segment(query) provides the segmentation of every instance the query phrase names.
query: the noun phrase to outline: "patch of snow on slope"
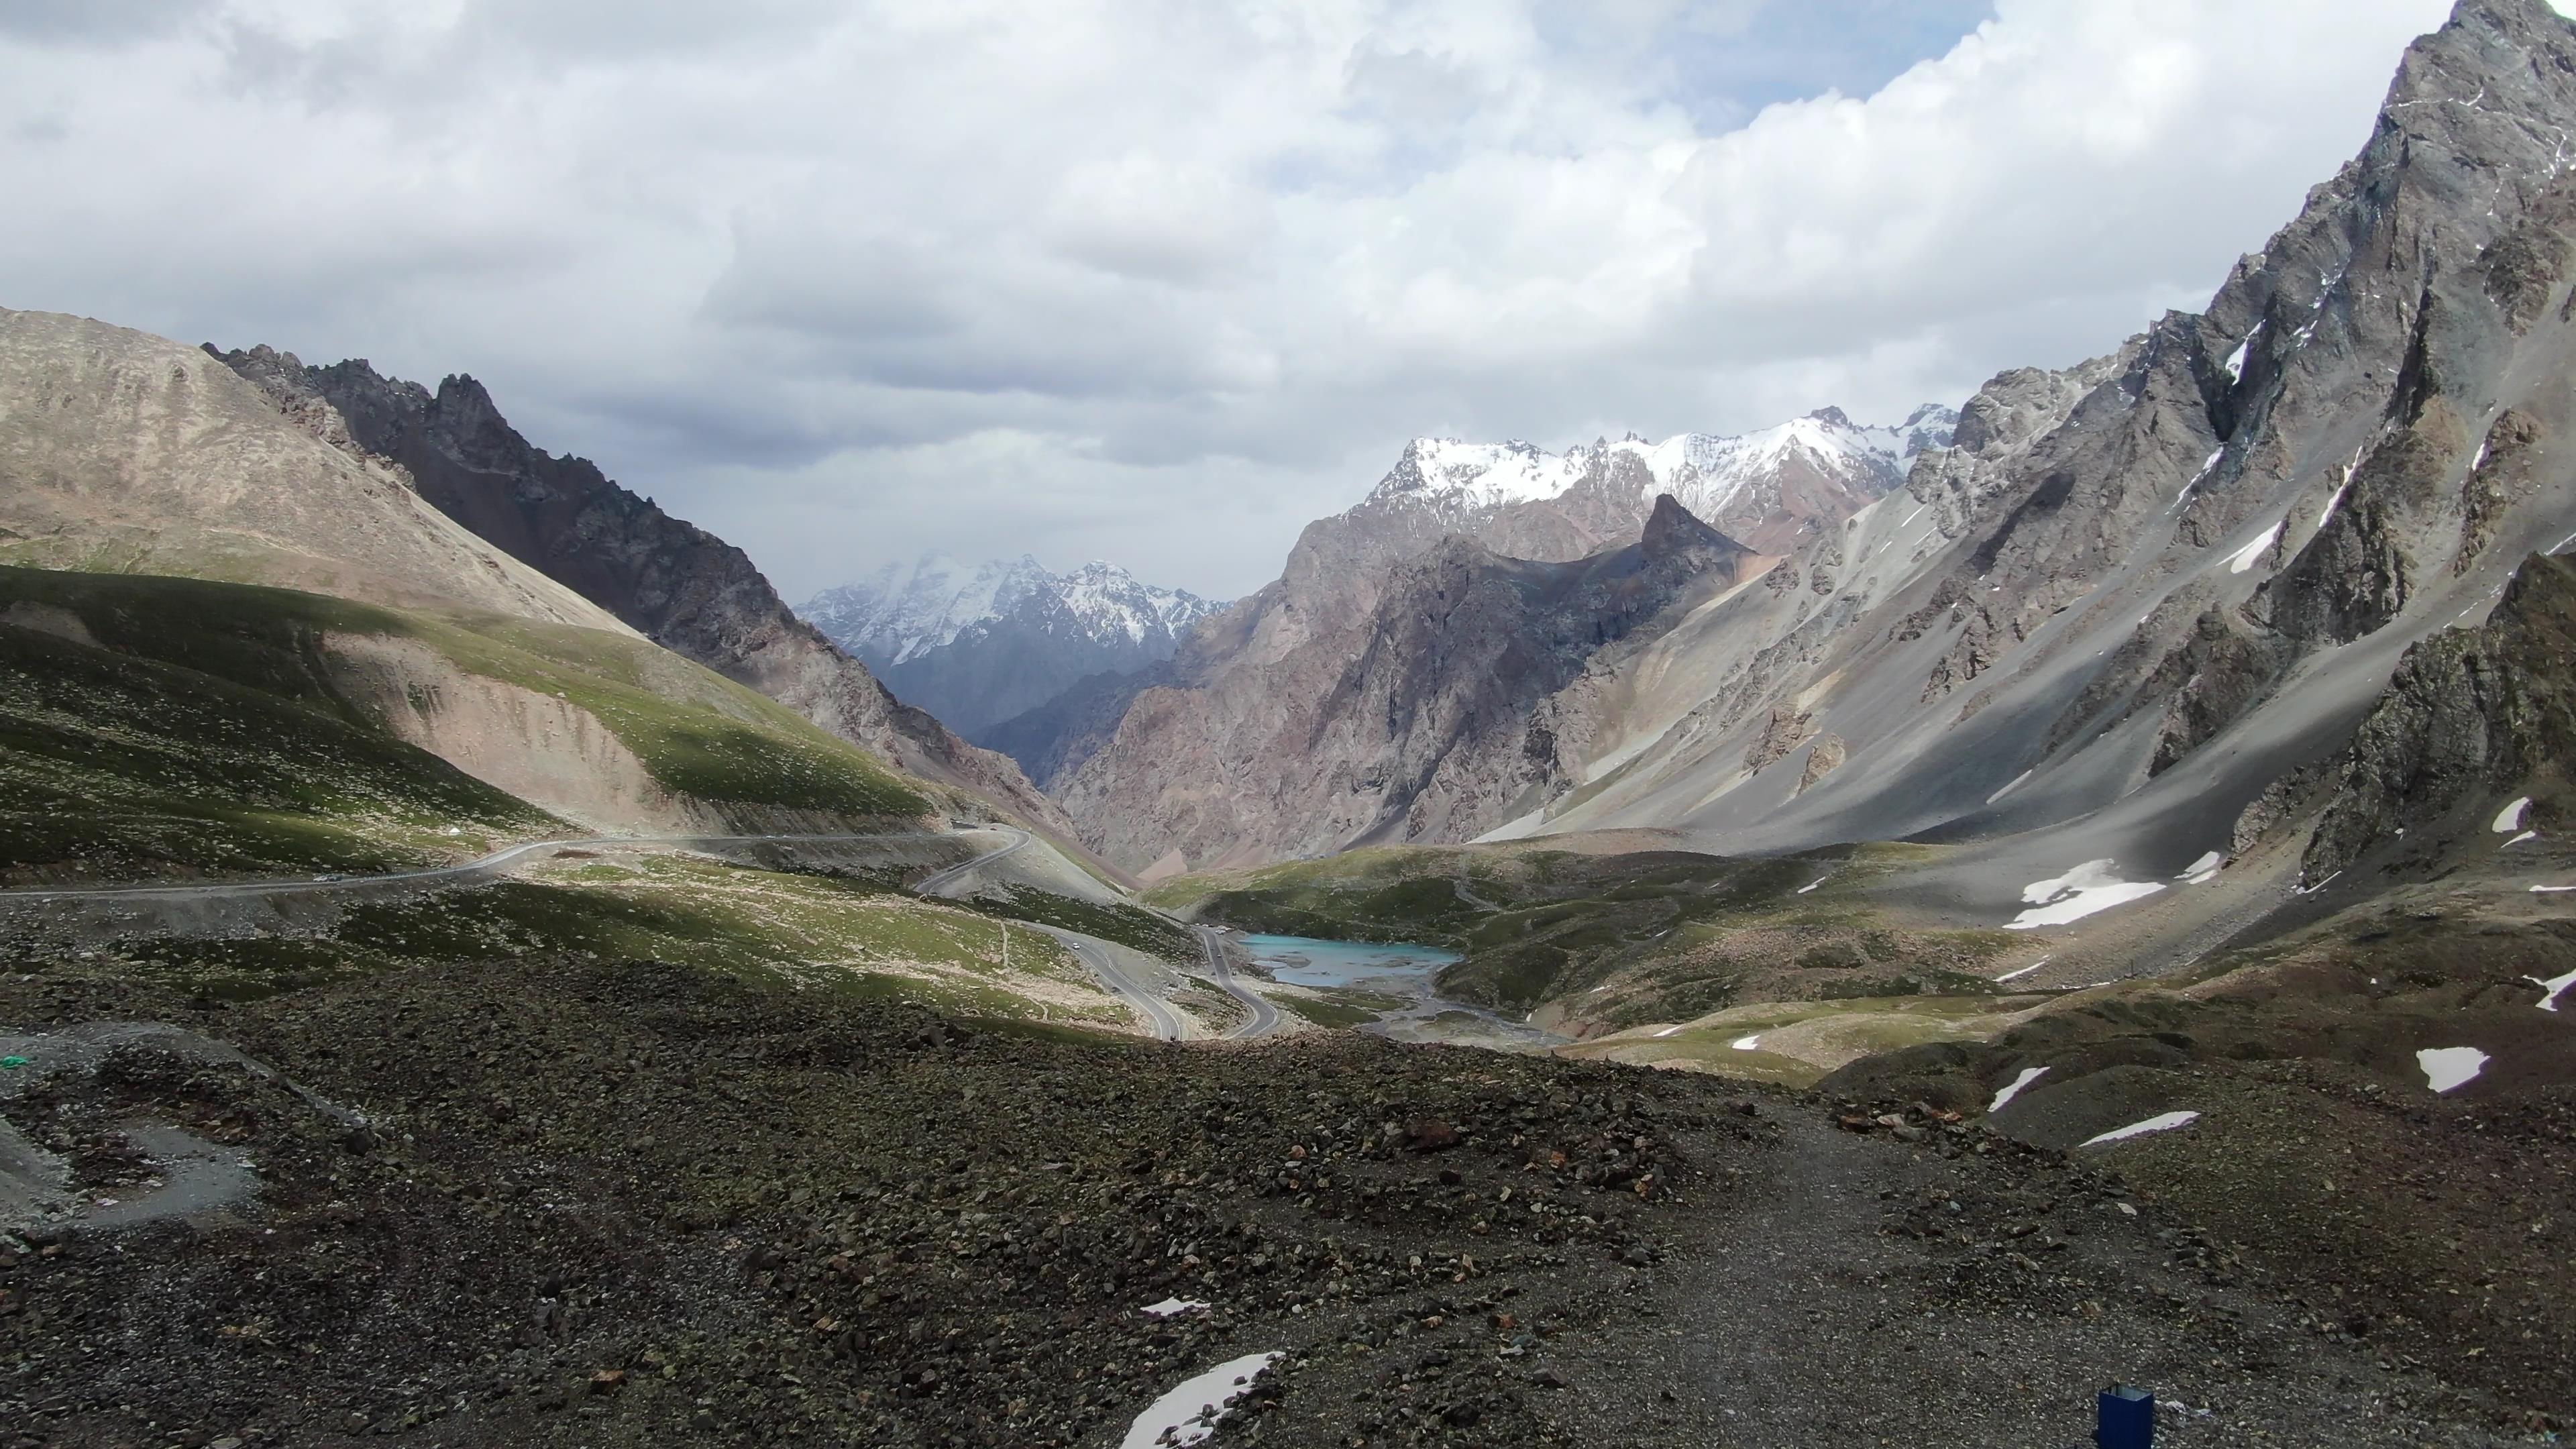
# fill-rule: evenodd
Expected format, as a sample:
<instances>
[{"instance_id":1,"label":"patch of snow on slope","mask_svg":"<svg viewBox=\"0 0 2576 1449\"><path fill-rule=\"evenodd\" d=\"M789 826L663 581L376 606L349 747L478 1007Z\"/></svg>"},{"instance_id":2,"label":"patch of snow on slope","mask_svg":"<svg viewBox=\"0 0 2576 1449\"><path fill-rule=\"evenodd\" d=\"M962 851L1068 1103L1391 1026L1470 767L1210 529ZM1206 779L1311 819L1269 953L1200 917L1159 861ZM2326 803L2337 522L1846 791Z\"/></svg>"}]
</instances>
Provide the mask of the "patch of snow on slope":
<instances>
[{"instance_id":1,"label":"patch of snow on slope","mask_svg":"<svg viewBox=\"0 0 2576 1449\"><path fill-rule=\"evenodd\" d=\"M1994 979L1997 983L2013 980L2036 971L2053 960L2053 956L2043 956L2036 961Z\"/></svg>"},{"instance_id":2,"label":"patch of snow on slope","mask_svg":"<svg viewBox=\"0 0 2576 1449\"><path fill-rule=\"evenodd\" d=\"M2576 986L2576 970L2563 975L2545 980L2530 978L2536 984L2543 988L2544 995L2537 1005L2540 1010L2556 1012L2558 998L2572 986Z\"/></svg>"},{"instance_id":3,"label":"patch of snow on slope","mask_svg":"<svg viewBox=\"0 0 2576 1449\"><path fill-rule=\"evenodd\" d=\"M1987 797L1985 803L1990 805L1998 801L2030 778L2034 770L2026 770Z\"/></svg>"},{"instance_id":4,"label":"patch of snow on slope","mask_svg":"<svg viewBox=\"0 0 2576 1449\"><path fill-rule=\"evenodd\" d=\"M1684 1025L1675 1025L1664 1028L1652 1034L1655 1039L1667 1038L1684 1029Z\"/></svg>"},{"instance_id":5,"label":"patch of snow on slope","mask_svg":"<svg viewBox=\"0 0 2576 1449\"><path fill-rule=\"evenodd\" d=\"M2215 850L2206 852L2178 874L2177 878L2192 880L2214 874L2224 861L2222 853Z\"/></svg>"},{"instance_id":6,"label":"patch of snow on slope","mask_svg":"<svg viewBox=\"0 0 2576 1449\"><path fill-rule=\"evenodd\" d=\"M1730 1043L1730 1047L1735 1050L1749 1051L1757 1049L1760 1037L1758 1033L1736 1039Z\"/></svg>"},{"instance_id":7,"label":"patch of snow on slope","mask_svg":"<svg viewBox=\"0 0 2576 1449\"><path fill-rule=\"evenodd\" d=\"M2023 1069L2013 1081L1997 1091L1988 1107L1989 1114L2000 1110L2023 1090L2049 1069L2046 1065Z\"/></svg>"},{"instance_id":8,"label":"patch of snow on slope","mask_svg":"<svg viewBox=\"0 0 2576 1449\"><path fill-rule=\"evenodd\" d=\"M1810 893L1826 882L1831 876L1821 877L1815 881L1798 889L1795 893L1800 894Z\"/></svg>"},{"instance_id":9,"label":"patch of snow on slope","mask_svg":"<svg viewBox=\"0 0 2576 1449\"><path fill-rule=\"evenodd\" d=\"M2539 832L2525 830L2504 842L2500 848L2506 848L2537 837Z\"/></svg>"},{"instance_id":10,"label":"patch of snow on slope","mask_svg":"<svg viewBox=\"0 0 2576 1449\"><path fill-rule=\"evenodd\" d=\"M2081 1147L2112 1143L2148 1134L2181 1128L2197 1120L2199 1113L2190 1109L2166 1113L2095 1136L2077 1145Z\"/></svg>"},{"instance_id":11,"label":"patch of snow on slope","mask_svg":"<svg viewBox=\"0 0 2576 1449\"><path fill-rule=\"evenodd\" d=\"M2493 833L2508 834L2522 830L2530 802L2530 796L2517 798L2502 809L2490 824Z\"/></svg>"},{"instance_id":12,"label":"patch of snow on slope","mask_svg":"<svg viewBox=\"0 0 2576 1449\"><path fill-rule=\"evenodd\" d=\"M2343 470L2339 483L2321 510L2317 519L2316 528L2321 531L2337 510L2348 490L2352 471L2348 468Z\"/></svg>"},{"instance_id":13,"label":"patch of snow on slope","mask_svg":"<svg viewBox=\"0 0 2576 1449\"><path fill-rule=\"evenodd\" d=\"M2007 929L2024 930L2041 926L2066 924L2128 902L2160 892L2165 888L2160 882L2124 882L2115 877L2113 861L2107 858L2082 863L2063 875L2035 882L2024 888L2023 899L2030 906L2005 925Z\"/></svg>"},{"instance_id":14,"label":"patch of snow on slope","mask_svg":"<svg viewBox=\"0 0 2576 1449\"><path fill-rule=\"evenodd\" d=\"M2475 1078L2489 1059L2486 1053L2473 1047L2419 1049L2417 1056L2420 1068L2426 1073L2429 1089L2436 1093L2446 1093Z\"/></svg>"},{"instance_id":15,"label":"patch of snow on slope","mask_svg":"<svg viewBox=\"0 0 2576 1449\"><path fill-rule=\"evenodd\" d=\"M2250 349L2251 333L2240 343L2225 361L2224 366L2232 382L2241 380Z\"/></svg>"},{"instance_id":16,"label":"patch of snow on slope","mask_svg":"<svg viewBox=\"0 0 2576 1449\"><path fill-rule=\"evenodd\" d=\"M1211 1305L1206 1302L1197 1300L1186 1300L1175 1297L1170 1297L1157 1303L1145 1306L1140 1311L1148 1315L1160 1318L1174 1316L1182 1313L1208 1310Z\"/></svg>"},{"instance_id":17,"label":"patch of snow on slope","mask_svg":"<svg viewBox=\"0 0 2576 1449\"><path fill-rule=\"evenodd\" d=\"M1241 1395L1281 1354L1267 1351L1236 1358L1183 1382L1150 1405L1131 1425L1120 1449L1156 1449L1157 1445L1191 1446L1207 1440L1213 1432L1214 1420Z\"/></svg>"},{"instance_id":18,"label":"patch of snow on slope","mask_svg":"<svg viewBox=\"0 0 2576 1449\"><path fill-rule=\"evenodd\" d=\"M2576 886L2544 885L2534 885L2529 888L2531 893L2563 893L2576 892Z\"/></svg>"},{"instance_id":19,"label":"patch of snow on slope","mask_svg":"<svg viewBox=\"0 0 2576 1449\"><path fill-rule=\"evenodd\" d=\"M2278 539L2282 530L2282 524L2277 521L2229 559L2230 573L2242 574L2250 570Z\"/></svg>"}]
</instances>

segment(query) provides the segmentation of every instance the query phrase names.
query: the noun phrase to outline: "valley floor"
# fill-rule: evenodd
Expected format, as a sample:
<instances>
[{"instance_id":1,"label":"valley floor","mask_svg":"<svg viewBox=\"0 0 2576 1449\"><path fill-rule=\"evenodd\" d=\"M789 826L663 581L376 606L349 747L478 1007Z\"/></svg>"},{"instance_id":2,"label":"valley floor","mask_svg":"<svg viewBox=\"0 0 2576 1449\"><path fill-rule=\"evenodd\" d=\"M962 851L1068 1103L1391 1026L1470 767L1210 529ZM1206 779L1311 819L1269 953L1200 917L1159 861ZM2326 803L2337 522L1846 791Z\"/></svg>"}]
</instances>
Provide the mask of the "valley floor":
<instances>
[{"instance_id":1,"label":"valley floor","mask_svg":"<svg viewBox=\"0 0 2576 1449\"><path fill-rule=\"evenodd\" d=\"M1165 1389L1242 1355L1278 1352L1216 1444L2073 1445L2087 1433L2091 1392L2118 1377L2168 1398L2167 1443L2393 1445L2527 1443L2526 1422L2465 1373L2445 1381L2301 1305L2306 1267L2241 1250L2119 1176L2119 1151L2033 1149L1922 1108L1888 1114L1692 1074L1385 1043L1357 1033L1311 1033L1268 1044L1159 1046L1036 1024L958 1022L912 1006L679 967L574 955L410 966L225 1007L96 963L47 963L0 980L0 1020L14 1023L0 1117L67 1166L87 1214L124 1217L0 1246L0 1417L19 1444L631 1443L1112 1445ZM195 1152L245 1193L162 1218ZM175 1027L103 1047L97 1022ZM1209 1304L1157 1319L1142 1310L1175 1298Z\"/></svg>"}]
</instances>

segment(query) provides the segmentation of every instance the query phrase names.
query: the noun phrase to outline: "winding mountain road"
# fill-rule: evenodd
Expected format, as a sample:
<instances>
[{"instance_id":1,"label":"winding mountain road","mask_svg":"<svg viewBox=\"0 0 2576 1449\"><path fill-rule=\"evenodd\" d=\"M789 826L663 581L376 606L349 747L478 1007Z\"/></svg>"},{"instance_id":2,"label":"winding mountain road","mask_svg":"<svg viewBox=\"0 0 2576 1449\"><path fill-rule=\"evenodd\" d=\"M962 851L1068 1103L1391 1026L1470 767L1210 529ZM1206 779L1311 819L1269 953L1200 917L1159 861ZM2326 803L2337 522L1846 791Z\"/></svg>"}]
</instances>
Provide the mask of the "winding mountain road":
<instances>
[{"instance_id":1,"label":"winding mountain road","mask_svg":"<svg viewBox=\"0 0 2576 1449\"><path fill-rule=\"evenodd\" d=\"M1219 987L1246 1006L1250 1013L1246 1021L1226 1034L1228 1040L1248 1040L1276 1033L1283 1024L1275 1005L1266 998L1239 983L1233 975L1218 932L1206 926L1195 926L1213 976Z\"/></svg>"},{"instance_id":2,"label":"winding mountain road","mask_svg":"<svg viewBox=\"0 0 2576 1449\"><path fill-rule=\"evenodd\" d=\"M1008 844L961 864L926 877L912 888L915 894L925 896L940 892L979 868L1008 856L1027 845L1031 838L1028 833L1010 827L996 826L991 828L1012 837Z\"/></svg>"},{"instance_id":3,"label":"winding mountain road","mask_svg":"<svg viewBox=\"0 0 2576 1449\"><path fill-rule=\"evenodd\" d=\"M1107 987L1145 1020L1156 1038L1162 1041L1187 1041L1192 1035L1192 1021L1168 1002L1124 973L1100 940L1073 932L1046 926L1033 926L1058 940L1073 952Z\"/></svg>"}]
</instances>

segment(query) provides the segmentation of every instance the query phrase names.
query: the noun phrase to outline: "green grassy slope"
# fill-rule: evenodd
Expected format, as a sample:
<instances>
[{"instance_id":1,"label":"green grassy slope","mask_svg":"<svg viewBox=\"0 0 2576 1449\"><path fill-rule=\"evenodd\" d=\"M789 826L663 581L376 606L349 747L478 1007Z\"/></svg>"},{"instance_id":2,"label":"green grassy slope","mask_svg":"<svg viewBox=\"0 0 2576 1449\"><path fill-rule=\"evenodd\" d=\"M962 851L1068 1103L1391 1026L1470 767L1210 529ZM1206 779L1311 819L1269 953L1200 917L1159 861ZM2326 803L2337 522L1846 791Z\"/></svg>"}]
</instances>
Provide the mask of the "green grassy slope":
<instances>
[{"instance_id":1,"label":"green grassy slope","mask_svg":"<svg viewBox=\"0 0 2576 1449\"><path fill-rule=\"evenodd\" d=\"M718 806L789 810L847 818L921 815L928 800L878 761L766 698L637 639L489 614L407 612L279 589L185 579L1 568L0 624L0 869L101 877L315 868L369 870L456 854L458 847L545 831L560 823L386 733L336 685L327 636L374 635L426 645L463 671L562 698L597 715L666 790Z\"/></svg>"},{"instance_id":2,"label":"green grassy slope","mask_svg":"<svg viewBox=\"0 0 2576 1449\"><path fill-rule=\"evenodd\" d=\"M1248 871L1180 878L1157 885L1148 900L1192 917L1252 930L1340 939L1433 944L1459 950L1466 958L1441 974L1443 995L1516 1012L1558 1002L1570 1024L1596 1030L1678 1020L1745 1003L1987 994L1983 964L2014 941L2000 932L1924 929L1890 919L1853 888L1903 857L1909 847L1870 846L1799 858L1734 859L1674 851L1592 854L1536 846L1384 848Z\"/></svg>"}]
</instances>

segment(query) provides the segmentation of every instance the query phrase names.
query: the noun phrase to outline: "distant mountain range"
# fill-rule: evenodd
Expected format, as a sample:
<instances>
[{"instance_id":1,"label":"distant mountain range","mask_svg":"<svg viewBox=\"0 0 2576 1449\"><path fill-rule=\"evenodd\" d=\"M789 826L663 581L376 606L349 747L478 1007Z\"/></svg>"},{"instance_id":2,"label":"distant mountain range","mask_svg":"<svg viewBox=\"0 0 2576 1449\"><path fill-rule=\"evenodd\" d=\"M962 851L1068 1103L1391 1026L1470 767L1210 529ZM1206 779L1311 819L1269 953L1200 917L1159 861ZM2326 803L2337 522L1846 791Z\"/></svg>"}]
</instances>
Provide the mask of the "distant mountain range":
<instances>
[{"instance_id":1,"label":"distant mountain range","mask_svg":"<svg viewBox=\"0 0 2576 1449\"><path fill-rule=\"evenodd\" d=\"M1097 676L1021 717L978 728L978 741L1007 753L1128 865L1253 859L1330 850L1396 828L1396 838L1453 838L1484 828L1491 811L1568 768L1551 739L1524 735L1534 709L1658 627L1653 612L1740 582L1747 565L1835 535L1844 521L1902 483L1914 458L1949 445L1958 414L1926 404L1895 427L1863 427L1832 407L1743 437L1687 433L1656 444L1633 436L1551 452L1527 443L1414 438L1363 502L1306 528L1277 583L1200 625L1168 664L1115 678ZM1666 538L1707 535L1714 564L1644 569L1614 561L1648 536L1660 511ZM1543 635L1507 644L1496 631L1527 627Z\"/></svg>"},{"instance_id":2,"label":"distant mountain range","mask_svg":"<svg viewBox=\"0 0 2576 1449\"><path fill-rule=\"evenodd\" d=\"M802 616L867 665L904 701L927 710L972 739L991 726L1046 702L1091 674L1125 674L1171 658L1190 628L1227 605L1145 583L1115 564L1094 561L1059 576L1028 556L969 567L946 555L930 553L911 565L889 564L869 579L825 591L801 606Z\"/></svg>"}]
</instances>

